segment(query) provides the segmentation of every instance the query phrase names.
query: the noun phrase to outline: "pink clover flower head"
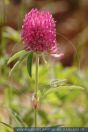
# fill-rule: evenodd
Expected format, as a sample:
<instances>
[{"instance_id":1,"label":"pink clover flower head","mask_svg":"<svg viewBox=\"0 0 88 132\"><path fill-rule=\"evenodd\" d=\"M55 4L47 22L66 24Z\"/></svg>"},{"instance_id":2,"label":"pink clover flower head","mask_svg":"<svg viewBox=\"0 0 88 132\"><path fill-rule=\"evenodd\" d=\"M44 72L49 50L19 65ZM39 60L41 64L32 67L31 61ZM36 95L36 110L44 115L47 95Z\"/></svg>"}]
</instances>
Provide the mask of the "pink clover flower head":
<instances>
[{"instance_id":1,"label":"pink clover flower head","mask_svg":"<svg viewBox=\"0 0 88 132\"><path fill-rule=\"evenodd\" d=\"M26 14L23 22L21 34L22 42L23 40L25 49L30 51L37 52L44 52L49 53L53 55L55 55L59 52L58 51L56 43L56 25L54 20L52 16L53 15L49 13L51 12L36 9L32 9L31 11ZM61 55L63 54L59 54L59 56Z\"/></svg>"}]
</instances>

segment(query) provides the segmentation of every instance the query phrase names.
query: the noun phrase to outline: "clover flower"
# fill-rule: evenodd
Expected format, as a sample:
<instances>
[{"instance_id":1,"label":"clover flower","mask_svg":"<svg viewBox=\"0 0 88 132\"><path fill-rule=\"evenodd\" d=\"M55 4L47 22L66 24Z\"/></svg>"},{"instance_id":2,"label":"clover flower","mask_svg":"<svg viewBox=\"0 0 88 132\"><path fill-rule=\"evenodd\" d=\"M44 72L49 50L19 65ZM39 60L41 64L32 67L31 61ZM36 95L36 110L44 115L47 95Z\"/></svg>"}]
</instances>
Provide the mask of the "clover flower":
<instances>
[{"instance_id":1,"label":"clover flower","mask_svg":"<svg viewBox=\"0 0 88 132\"><path fill-rule=\"evenodd\" d=\"M26 14L23 22L21 34L22 40L23 40L25 49L30 51L37 52L41 52L39 53L44 52L49 53L56 56L57 57L59 57L63 55L63 53L57 54L58 53L58 49L56 43L56 25L54 20L52 16L52 14L51 14L47 11L40 10L36 9L32 9L31 11Z\"/></svg>"}]
</instances>

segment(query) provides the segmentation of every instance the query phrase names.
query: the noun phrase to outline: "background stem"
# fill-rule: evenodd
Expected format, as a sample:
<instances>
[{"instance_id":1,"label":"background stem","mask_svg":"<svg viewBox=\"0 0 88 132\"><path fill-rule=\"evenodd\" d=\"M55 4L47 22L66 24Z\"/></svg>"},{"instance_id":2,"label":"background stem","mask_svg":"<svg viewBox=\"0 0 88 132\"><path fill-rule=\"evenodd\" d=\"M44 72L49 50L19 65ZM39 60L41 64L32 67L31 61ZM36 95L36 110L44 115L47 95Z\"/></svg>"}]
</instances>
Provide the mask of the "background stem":
<instances>
[{"instance_id":1,"label":"background stem","mask_svg":"<svg viewBox=\"0 0 88 132\"><path fill-rule=\"evenodd\" d=\"M39 57L37 53L36 55L36 69L35 82L35 86L36 84L35 89L35 91L36 103L38 98L37 96L39 95L37 95L38 87L38 69L39 61ZM37 127L37 107L36 105L35 112L35 127Z\"/></svg>"}]
</instances>

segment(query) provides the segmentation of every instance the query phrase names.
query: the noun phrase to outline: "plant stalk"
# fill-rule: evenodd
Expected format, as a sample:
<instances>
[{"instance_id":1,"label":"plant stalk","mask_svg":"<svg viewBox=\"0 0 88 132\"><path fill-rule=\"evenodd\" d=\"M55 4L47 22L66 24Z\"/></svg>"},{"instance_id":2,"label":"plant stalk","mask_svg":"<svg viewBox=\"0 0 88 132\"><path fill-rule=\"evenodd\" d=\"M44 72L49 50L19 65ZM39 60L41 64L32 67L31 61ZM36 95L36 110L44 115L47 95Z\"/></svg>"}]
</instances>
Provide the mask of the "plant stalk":
<instances>
[{"instance_id":1,"label":"plant stalk","mask_svg":"<svg viewBox=\"0 0 88 132\"><path fill-rule=\"evenodd\" d=\"M39 61L39 57L37 53L36 55L36 68L35 81L35 93L36 103L38 103L38 71ZM37 127L37 106L36 104L35 111L35 127Z\"/></svg>"}]
</instances>

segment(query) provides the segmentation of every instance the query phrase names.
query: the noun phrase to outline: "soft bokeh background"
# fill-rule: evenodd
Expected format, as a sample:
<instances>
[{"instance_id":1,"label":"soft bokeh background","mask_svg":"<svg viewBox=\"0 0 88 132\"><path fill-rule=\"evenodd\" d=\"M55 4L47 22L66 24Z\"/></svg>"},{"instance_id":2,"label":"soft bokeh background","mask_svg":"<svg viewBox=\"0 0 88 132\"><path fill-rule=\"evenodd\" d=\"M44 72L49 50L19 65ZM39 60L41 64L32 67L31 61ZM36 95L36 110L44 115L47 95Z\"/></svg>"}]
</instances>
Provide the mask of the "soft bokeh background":
<instances>
[{"instance_id":1,"label":"soft bokeh background","mask_svg":"<svg viewBox=\"0 0 88 132\"><path fill-rule=\"evenodd\" d=\"M38 114L38 126L42 126L44 127L50 126L73 127L88 127L88 57L88 0L0 0L0 121L8 124L13 127L18 126L34 126L34 113L31 103L31 98L34 91L35 85L34 86L35 80L35 60L34 58L33 73L33 78L31 79L29 78L26 67L26 59L19 65L14 70L11 76L9 78L9 72L15 63L14 62L7 66L7 62L10 56L23 48L22 43L20 37L20 32L22 24L22 20L26 12L27 12L33 8L44 9L50 11L55 19L56 23L57 33L57 43L60 48L64 53L64 58L59 61L53 59L49 57L47 59L49 63L46 66L42 60L40 60L39 77L39 90L40 88L39 94L40 98ZM7 132L8 125L6 128L1 123L2 132ZM51 88L49 85L51 80L53 80Z\"/></svg>"}]
</instances>

